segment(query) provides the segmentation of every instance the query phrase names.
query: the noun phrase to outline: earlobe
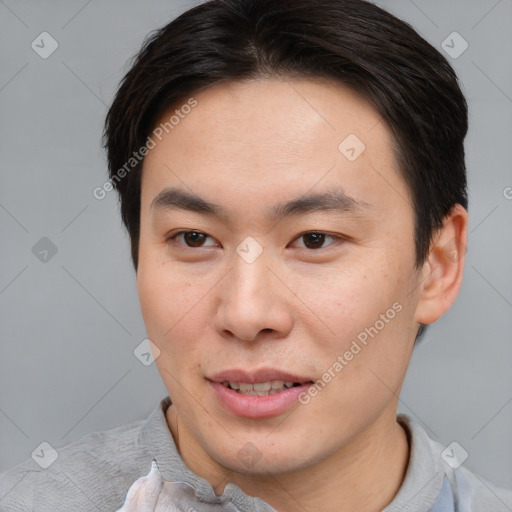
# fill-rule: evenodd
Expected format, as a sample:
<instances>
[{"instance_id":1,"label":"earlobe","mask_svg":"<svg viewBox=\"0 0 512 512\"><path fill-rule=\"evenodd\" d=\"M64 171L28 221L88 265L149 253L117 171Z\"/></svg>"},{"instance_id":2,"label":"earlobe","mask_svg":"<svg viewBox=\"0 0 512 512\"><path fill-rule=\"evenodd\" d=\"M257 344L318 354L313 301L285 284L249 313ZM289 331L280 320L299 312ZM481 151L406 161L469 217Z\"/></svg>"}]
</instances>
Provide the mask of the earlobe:
<instances>
[{"instance_id":1,"label":"earlobe","mask_svg":"<svg viewBox=\"0 0 512 512\"><path fill-rule=\"evenodd\" d=\"M436 234L431 245L430 253L422 268L419 287L420 291L416 314L416 322L424 324L431 324L437 320L451 307L457 296L462 282L467 240L467 224L468 220L467 211L460 205L456 205L445 219L442 227Z\"/></svg>"}]
</instances>

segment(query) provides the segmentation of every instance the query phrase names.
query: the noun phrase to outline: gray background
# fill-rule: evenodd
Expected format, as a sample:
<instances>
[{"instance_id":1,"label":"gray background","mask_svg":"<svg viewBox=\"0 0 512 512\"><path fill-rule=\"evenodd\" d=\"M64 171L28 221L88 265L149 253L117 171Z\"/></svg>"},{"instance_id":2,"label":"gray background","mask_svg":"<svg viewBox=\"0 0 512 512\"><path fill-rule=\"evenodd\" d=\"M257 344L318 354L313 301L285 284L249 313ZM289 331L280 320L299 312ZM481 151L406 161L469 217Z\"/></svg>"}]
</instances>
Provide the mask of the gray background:
<instances>
[{"instance_id":1,"label":"gray background","mask_svg":"<svg viewBox=\"0 0 512 512\"><path fill-rule=\"evenodd\" d=\"M148 32L163 25L196 2L170 0L132 1L23 1L7 0L0 2L1 67L0 84L1 181L0 194L1 253L0 280L1 341L0 358L0 471L26 459L42 440L58 447L88 433L144 418L167 393L154 366L144 366L132 352L146 336L138 302L127 237L121 224L113 191L100 201L93 197L92 190L106 181L106 165L100 142L104 116L129 58L136 52ZM449 57L460 77L472 111L467 147L470 194L470 231L464 285L452 310L430 329L423 344L416 348L401 396L400 410L416 418L444 445L457 441L470 453L464 465L500 485L512 487L512 270L512 238L511 234L512 200L505 198L511 185L512 64L512 0L461 0L455 1L397 0L378 3L409 22L440 51L442 43L451 32L458 31L470 45L458 59ZM48 59L42 59L30 46L42 31L48 31L60 46ZM50 238L58 252L43 263L31 251L42 237Z\"/></svg>"}]
</instances>

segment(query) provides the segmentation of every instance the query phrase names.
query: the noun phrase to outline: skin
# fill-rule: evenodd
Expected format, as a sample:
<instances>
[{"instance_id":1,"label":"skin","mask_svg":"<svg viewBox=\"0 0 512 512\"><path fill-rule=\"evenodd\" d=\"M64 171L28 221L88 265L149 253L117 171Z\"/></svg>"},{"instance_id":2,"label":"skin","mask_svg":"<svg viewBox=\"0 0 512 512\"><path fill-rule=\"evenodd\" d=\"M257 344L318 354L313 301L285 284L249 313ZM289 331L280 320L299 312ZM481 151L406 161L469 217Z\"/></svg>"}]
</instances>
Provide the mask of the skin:
<instances>
[{"instance_id":1,"label":"skin","mask_svg":"<svg viewBox=\"0 0 512 512\"><path fill-rule=\"evenodd\" d=\"M431 324L449 309L460 289L467 232L467 212L457 205L434 237L429 258L421 268L415 268L413 213L409 192L398 172L390 132L373 107L356 93L340 85L321 80L271 79L221 83L193 96L199 104L147 154L143 167L141 201L141 229L137 286L148 336L161 351L156 363L173 403L166 413L168 426L188 467L210 482L218 495L229 481L279 510L379 511L392 501L403 480L410 455L405 431L396 421L397 400L408 367L419 322ZM257 369L270 366L317 379L348 349L359 333L374 324L396 302L403 307L306 406L299 403L282 415L261 420L235 417L220 406L205 377L229 368ZM369 206L358 214L323 210L274 222L266 217L268 207L310 193L341 188L345 194ZM151 202L165 187L178 187L224 207L228 216L222 219L180 209L151 209ZM337 147L352 132L366 145L357 160L349 161ZM262 246L263 253L249 265L235 250L246 237L252 237ZM199 245L181 235L171 241L169 237L184 229L207 234ZM237 455L249 441L260 457L253 465ZM320 232L345 238L327 238L313 247L304 232Z\"/></svg>"}]
</instances>

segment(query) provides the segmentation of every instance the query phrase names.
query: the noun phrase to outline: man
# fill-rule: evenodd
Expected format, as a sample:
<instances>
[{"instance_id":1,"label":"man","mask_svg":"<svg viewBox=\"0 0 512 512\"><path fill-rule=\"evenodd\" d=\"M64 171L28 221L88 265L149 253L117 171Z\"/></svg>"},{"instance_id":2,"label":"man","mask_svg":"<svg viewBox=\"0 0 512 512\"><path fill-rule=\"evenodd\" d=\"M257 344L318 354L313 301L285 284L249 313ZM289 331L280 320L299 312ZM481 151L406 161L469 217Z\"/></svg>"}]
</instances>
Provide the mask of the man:
<instances>
[{"instance_id":1,"label":"man","mask_svg":"<svg viewBox=\"0 0 512 512\"><path fill-rule=\"evenodd\" d=\"M35 472L27 462L4 475L1 486L7 488L26 475L0 503L2 510L251 511L512 511L512 493L483 480L450 458L416 421L397 412L397 402L416 339L451 307L461 286L467 237L467 198L463 143L467 128L467 107L454 73L445 59L410 27L374 5L361 0L212 0L194 7L150 37L122 83L106 119L105 138L111 181L120 195L122 217L130 235L142 313L157 366L169 393L146 421L88 436L61 449L58 461L47 472Z\"/></svg>"}]
</instances>

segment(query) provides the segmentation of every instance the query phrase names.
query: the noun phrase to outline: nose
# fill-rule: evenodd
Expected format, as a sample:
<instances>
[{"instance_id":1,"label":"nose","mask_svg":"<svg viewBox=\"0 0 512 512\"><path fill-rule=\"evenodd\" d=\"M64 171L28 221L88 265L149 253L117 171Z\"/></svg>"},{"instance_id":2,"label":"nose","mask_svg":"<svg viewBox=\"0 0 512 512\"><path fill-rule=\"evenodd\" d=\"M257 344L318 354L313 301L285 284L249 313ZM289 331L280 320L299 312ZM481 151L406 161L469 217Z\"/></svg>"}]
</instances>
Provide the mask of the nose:
<instances>
[{"instance_id":1,"label":"nose","mask_svg":"<svg viewBox=\"0 0 512 512\"><path fill-rule=\"evenodd\" d=\"M292 300L293 295L283 282L283 277L278 276L272 265L263 254L250 264L236 254L233 267L217 289L219 304L216 314L215 326L218 332L224 336L229 335L237 340L246 341L255 341L267 336L284 337L291 331L293 323Z\"/></svg>"}]
</instances>

